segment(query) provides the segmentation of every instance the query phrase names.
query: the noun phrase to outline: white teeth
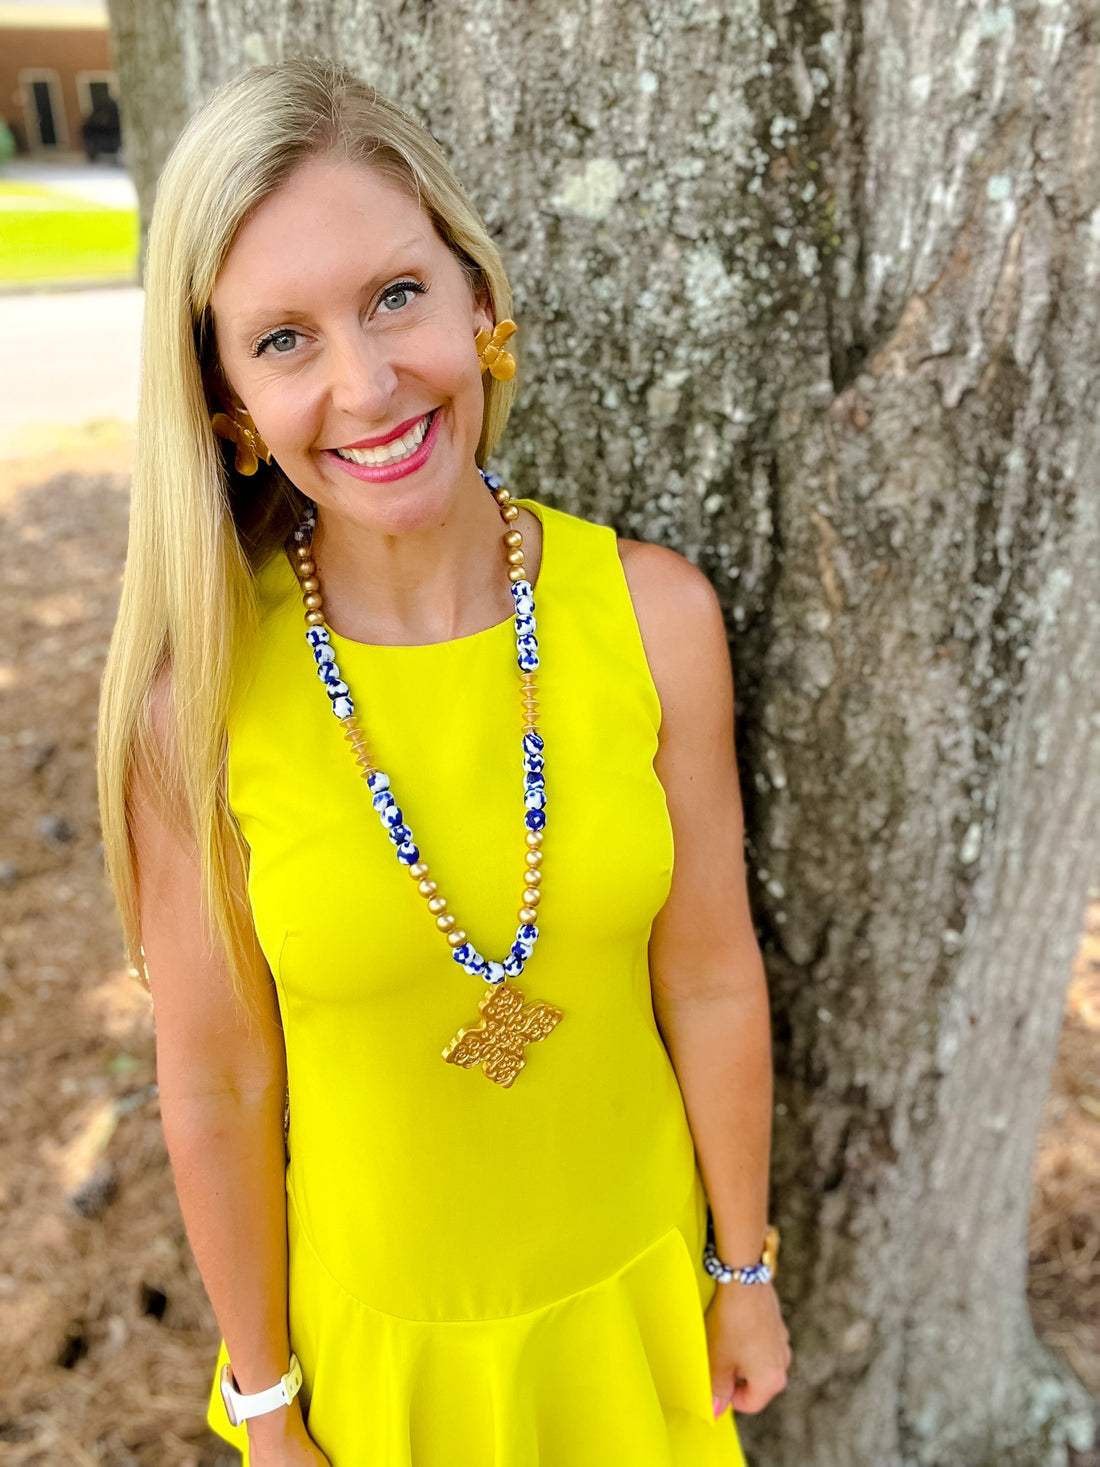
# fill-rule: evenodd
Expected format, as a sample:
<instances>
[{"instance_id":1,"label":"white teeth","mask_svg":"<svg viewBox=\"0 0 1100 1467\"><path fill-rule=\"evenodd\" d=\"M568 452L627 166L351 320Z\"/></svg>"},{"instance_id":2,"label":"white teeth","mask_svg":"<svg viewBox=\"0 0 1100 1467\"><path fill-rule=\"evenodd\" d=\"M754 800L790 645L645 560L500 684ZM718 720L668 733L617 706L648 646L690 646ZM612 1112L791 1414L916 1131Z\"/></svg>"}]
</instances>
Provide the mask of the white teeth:
<instances>
[{"instance_id":1,"label":"white teeth","mask_svg":"<svg viewBox=\"0 0 1100 1467\"><path fill-rule=\"evenodd\" d=\"M360 449L347 448L334 450L341 458L360 465L383 466L398 462L407 457L420 445L427 431L430 419L430 414L424 417L402 437L379 447Z\"/></svg>"}]
</instances>

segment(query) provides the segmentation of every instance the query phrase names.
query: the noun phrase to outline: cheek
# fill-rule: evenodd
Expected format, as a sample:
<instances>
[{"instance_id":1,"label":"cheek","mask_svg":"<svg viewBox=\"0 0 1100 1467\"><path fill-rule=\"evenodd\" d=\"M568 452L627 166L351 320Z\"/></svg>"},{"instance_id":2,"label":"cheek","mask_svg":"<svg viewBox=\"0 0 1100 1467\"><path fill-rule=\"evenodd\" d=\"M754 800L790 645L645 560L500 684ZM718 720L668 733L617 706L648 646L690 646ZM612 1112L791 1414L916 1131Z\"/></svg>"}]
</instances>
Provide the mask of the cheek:
<instances>
[{"instance_id":1,"label":"cheek","mask_svg":"<svg viewBox=\"0 0 1100 1467\"><path fill-rule=\"evenodd\" d=\"M284 451L292 451L296 445L308 443L316 432L321 416L321 405L317 395L300 386L296 390L281 386L258 393L251 414L258 429L269 446L284 445Z\"/></svg>"}]
</instances>

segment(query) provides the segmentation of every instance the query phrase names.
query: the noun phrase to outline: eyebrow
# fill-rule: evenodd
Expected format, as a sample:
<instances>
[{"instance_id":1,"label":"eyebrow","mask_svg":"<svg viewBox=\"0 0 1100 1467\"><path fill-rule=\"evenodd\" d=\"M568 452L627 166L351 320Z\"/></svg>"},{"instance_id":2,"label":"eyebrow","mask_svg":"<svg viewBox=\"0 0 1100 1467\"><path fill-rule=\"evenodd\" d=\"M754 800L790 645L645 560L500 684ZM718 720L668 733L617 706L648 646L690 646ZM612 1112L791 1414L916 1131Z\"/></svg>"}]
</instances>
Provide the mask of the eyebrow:
<instances>
[{"instance_id":1,"label":"eyebrow","mask_svg":"<svg viewBox=\"0 0 1100 1467\"><path fill-rule=\"evenodd\" d=\"M248 342L266 326L275 321L295 321L311 314L296 307L260 307L233 322L233 330L242 342ZM389 262L386 267L379 270L361 287L360 296L371 294L377 286L398 272L400 266ZM426 244L424 236L417 236L395 246L388 259L392 262Z\"/></svg>"}]
</instances>

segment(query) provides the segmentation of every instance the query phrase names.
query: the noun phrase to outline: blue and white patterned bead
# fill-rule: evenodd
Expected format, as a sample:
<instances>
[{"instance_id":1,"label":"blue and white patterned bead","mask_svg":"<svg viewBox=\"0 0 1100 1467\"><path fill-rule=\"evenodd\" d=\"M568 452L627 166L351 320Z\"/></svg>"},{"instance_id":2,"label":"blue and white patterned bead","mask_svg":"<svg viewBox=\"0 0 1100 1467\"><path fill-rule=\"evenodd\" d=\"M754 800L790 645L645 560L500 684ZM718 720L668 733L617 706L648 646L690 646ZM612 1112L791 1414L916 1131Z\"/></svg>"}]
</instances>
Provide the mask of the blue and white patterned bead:
<instances>
[{"instance_id":1,"label":"blue and white patterned bead","mask_svg":"<svg viewBox=\"0 0 1100 1467\"><path fill-rule=\"evenodd\" d=\"M530 597L533 593L533 589L530 583L525 579L511 583L511 593L517 601L522 597Z\"/></svg>"},{"instance_id":2,"label":"blue and white patterned bead","mask_svg":"<svg viewBox=\"0 0 1100 1467\"><path fill-rule=\"evenodd\" d=\"M496 985L504 982L506 975L505 969L503 963L490 960L486 962L486 969L483 975L485 981L491 984Z\"/></svg>"},{"instance_id":3,"label":"blue and white patterned bead","mask_svg":"<svg viewBox=\"0 0 1100 1467\"><path fill-rule=\"evenodd\" d=\"M343 720L351 717L354 713L354 704L352 699L348 696L344 696L334 700L331 706L334 714L338 720Z\"/></svg>"},{"instance_id":4,"label":"blue and white patterned bead","mask_svg":"<svg viewBox=\"0 0 1100 1467\"><path fill-rule=\"evenodd\" d=\"M524 822L527 829L535 831L543 829L546 823L544 811L540 809L527 808Z\"/></svg>"},{"instance_id":5,"label":"blue and white patterned bead","mask_svg":"<svg viewBox=\"0 0 1100 1467\"><path fill-rule=\"evenodd\" d=\"M529 943L533 946L539 935L539 929L535 924L521 924L517 929L516 940Z\"/></svg>"},{"instance_id":6,"label":"blue and white patterned bead","mask_svg":"<svg viewBox=\"0 0 1100 1467\"><path fill-rule=\"evenodd\" d=\"M315 660L318 665L328 662L335 663L335 652L330 643L326 642L314 646L313 651L313 655Z\"/></svg>"},{"instance_id":7,"label":"blue and white patterned bead","mask_svg":"<svg viewBox=\"0 0 1100 1467\"><path fill-rule=\"evenodd\" d=\"M350 690L347 684L341 680L326 683L326 692L331 699L350 696Z\"/></svg>"},{"instance_id":8,"label":"blue and white patterned bead","mask_svg":"<svg viewBox=\"0 0 1100 1467\"><path fill-rule=\"evenodd\" d=\"M520 669L524 672L533 672L539 667L540 661L537 653L521 652L517 659Z\"/></svg>"},{"instance_id":9,"label":"blue and white patterned bead","mask_svg":"<svg viewBox=\"0 0 1100 1467\"><path fill-rule=\"evenodd\" d=\"M544 740L537 732L527 732L523 738L522 745L524 753L530 755L542 755L544 748Z\"/></svg>"},{"instance_id":10,"label":"blue and white patterned bead","mask_svg":"<svg viewBox=\"0 0 1100 1467\"><path fill-rule=\"evenodd\" d=\"M392 829L402 824L403 817L402 810L391 798L391 802L382 806L379 810L380 819L385 827Z\"/></svg>"},{"instance_id":11,"label":"blue and white patterned bead","mask_svg":"<svg viewBox=\"0 0 1100 1467\"><path fill-rule=\"evenodd\" d=\"M503 487L503 482L497 475L480 470L481 475L487 487L493 492Z\"/></svg>"},{"instance_id":12,"label":"blue and white patterned bead","mask_svg":"<svg viewBox=\"0 0 1100 1467\"><path fill-rule=\"evenodd\" d=\"M545 789L539 787L525 789L524 800L525 808L529 811L544 811L546 803Z\"/></svg>"},{"instance_id":13,"label":"blue and white patterned bead","mask_svg":"<svg viewBox=\"0 0 1100 1467\"><path fill-rule=\"evenodd\" d=\"M517 941L512 944L509 956L514 959L522 963L531 957L534 947L534 943Z\"/></svg>"},{"instance_id":14,"label":"blue and white patterned bead","mask_svg":"<svg viewBox=\"0 0 1100 1467\"><path fill-rule=\"evenodd\" d=\"M368 776L366 782L369 788L372 792L377 794L390 788L390 779L384 772L376 770Z\"/></svg>"},{"instance_id":15,"label":"blue and white patterned bead","mask_svg":"<svg viewBox=\"0 0 1100 1467\"><path fill-rule=\"evenodd\" d=\"M487 968L487 960L475 949L470 957L463 965L464 970L472 976L482 976Z\"/></svg>"},{"instance_id":16,"label":"blue and white patterned bead","mask_svg":"<svg viewBox=\"0 0 1100 1467\"><path fill-rule=\"evenodd\" d=\"M524 782L525 788L545 788L545 783L544 774L540 771L534 771L525 769L524 776Z\"/></svg>"},{"instance_id":17,"label":"blue and white patterned bead","mask_svg":"<svg viewBox=\"0 0 1100 1467\"><path fill-rule=\"evenodd\" d=\"M327 660L318 663L317 668L317 673L322 682L339 681L341 678L341 674L338 666L334 660Z\"/></svg>"},{"instance_id":18,"label":"blue and white patterned bead","mask_svg":"<svg viewBox=\"0 0 1100 1467\"><path fill-rule=\"evenodd\" d=\"M306 635L306 639L311 648L329 643L329 633L325 627L311 626L307 630Z\"/></svg>"},{"instance_id":19,"label":"blue and white patterned bead","mask_svg":"<svg viewBox=\"0 0 1100 1467\"><path fill-rule=\"evenodd\" d=\"M517 637L533 636L536 630L536 622L534 616L521 616L517 615L515 619L515 630Z\"/></svg>"},{"instance_id":20,"label":"blue and white patterned bead","mask_svg":"<svg viewBox=\"0 0 1100 1467\"><path fill-rule=\"evenodd\" d=\"M470 943L466 942L457 947L452 950L452 959L462 967L471 959L474 954L474 949Z\"/></svg>"},{"instance_id":21,"label":"blue and white patterned bead","mask_svg":"<svg viewBox=\"0 0 1100 1467\"><path fill-rule=\"evenodd\" d=\"M420 855L418 847L410 840L397 847L396 854L399 861L409 867L419 861Z\"/></svg>"},{"instance_id":22,"label":"blue and white patterned bead","mask_svg":"<svg viewBox=\"0 0 1100 1467\"><path fill-rule=\"evenodd\" d=\"M534 615L535 607L533 596L529 594L516 599L515 610L517 617L528 617Z\"/></svg>"},{"instance_id":23,"label":"blue and white patterned bead","mask_svg":"<svg viewBox=\"0 0 1100 1467\"><path fill-rule=\"evenodd\" d=\"M413 834L410 827L402 823L391 828L387 828L388 837L395 846L399 846L413 839Z\"/></svg>"},{"instance_id":24,"label":"blue and white patterned bead","mask_svg":"<svg viewBox=\"0 0 1100 1467\"><path fill-rule=\"evenodd\" d=\"M372 796L372 805L376 812L380 814L390 805L395 805L395 800L391 790L387 787L382 787L375 792Z\"/></svg>"},{"instance_id":25,"label":"blue and white patterned bead","mask_svg":"<svg viewBox=\"0 0 1100 1467\"><path fill-rule=\"evenodd\" d=\"M537 653L538 649L538 643L537 638L531 635L517 636L516 643L517 651L521 653Z\"/></svg>"},{"instance_id":26,"label":"blue and white patterned bead","mask_svg":"<svg viewBox=\"0 0 1100 1467\"><path fill-rule=\"evenodd\" d=\"M508 977L517 978L522 974L525 965L523 959L517 957L514 952L510 952L508 956L504 959L503 966L504 972Z\"/></svg>"}]
</instances>

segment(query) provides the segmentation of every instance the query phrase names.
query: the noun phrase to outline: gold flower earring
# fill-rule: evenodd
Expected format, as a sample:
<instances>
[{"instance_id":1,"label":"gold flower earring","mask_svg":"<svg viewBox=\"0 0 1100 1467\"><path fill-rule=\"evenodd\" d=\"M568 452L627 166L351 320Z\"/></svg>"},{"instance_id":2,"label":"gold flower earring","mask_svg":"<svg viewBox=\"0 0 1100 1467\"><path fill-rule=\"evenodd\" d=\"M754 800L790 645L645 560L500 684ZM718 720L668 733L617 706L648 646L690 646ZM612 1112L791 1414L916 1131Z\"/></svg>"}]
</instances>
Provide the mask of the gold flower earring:
<instances>
[{"instance_id":1,"label":"gold flower earring","mask_svg":"<svg viewBox=\"0 0 1100 1467\"><path fill-rule=\"evenodd\" d=\"M210 420L213 431L219 436L236 443L235 469L241 475L250 476L256 473L260 459L269 464L272 456L247 413L241 413L242 421L219 412L212 415Z\"/></svg>"},{"instance_id":2,"label":"gold flower earring","mask_svg":"<svg viewBox=\"0 0 1100 1467\"><path fill-rule=\"evenodd\" d=\"M516 363L512 354L504 348L503 344L517 329L516 323L509 318L496 324L491 333L488 329L483 329L476 334L475 343L483 371L487 369L496 380L507 380L512 378L516 369Z\"/></svg>"}]
</instances>

